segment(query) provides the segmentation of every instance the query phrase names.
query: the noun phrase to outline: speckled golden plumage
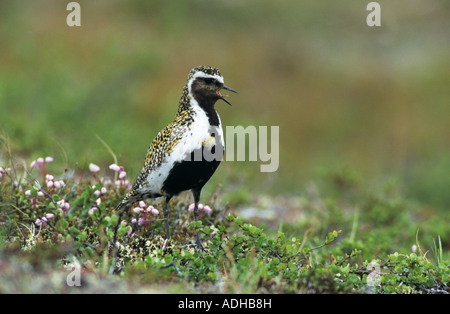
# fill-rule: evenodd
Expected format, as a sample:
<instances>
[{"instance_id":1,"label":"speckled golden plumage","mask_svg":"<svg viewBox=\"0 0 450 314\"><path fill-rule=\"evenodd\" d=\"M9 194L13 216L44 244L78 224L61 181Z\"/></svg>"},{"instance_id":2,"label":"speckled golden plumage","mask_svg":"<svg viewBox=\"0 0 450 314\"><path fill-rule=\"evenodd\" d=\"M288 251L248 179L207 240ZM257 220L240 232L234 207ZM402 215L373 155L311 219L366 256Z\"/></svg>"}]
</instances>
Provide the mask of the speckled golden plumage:
<instances>
[{"instance_id":1,"label":"speckled golden plumage","mask_svg":"<svg viewBox=\"0 0 450 314\"><path fill-rule=\"evenodd\" d=\"M143 167L138 177L129 194L133 196L137 194L139 188L146 185L146 179L149 172L160 166L165 156L171 153L174 146L182 139L183 135L182 131L184 127L188 127L192 122L192 116L188 109L183 111L178 112L174 120L165 128L159 132L151 144L146 155Z\"/></svg>"},{"instance_id":2,"label":"speckled golden plumage","mask_svg":"<svg viewBox=\"0 0 450 314\"><path fill-rule=\"evenodd\" d=\"M166 200L164 210L168 239L170 236L168 222L168 215L167 204L172 197L182 191L192 189L196 206L194 213L196 221L198 217L197 207L202 187L209 179L219 164L221 160L205 161L187 161L183 158L191 155L195 149L207 147L210 151L220 144L223 151L223 137L220 119L214 108L215 103L219 98L230 104L219 91L225 89L236 92L223 84L223 78L217 68L202 66L191 70L188 76L187 81L182 91L177 113L173 121L161 131L157 135L150 145L141 171L130 191L117 208L121 215L124 210L136 202L144 199L165 196ZM217 138L211 135L212 129L219 130ZM200 248L200 240L198 236L197 242Z\"/></svg>"}]
</instances>

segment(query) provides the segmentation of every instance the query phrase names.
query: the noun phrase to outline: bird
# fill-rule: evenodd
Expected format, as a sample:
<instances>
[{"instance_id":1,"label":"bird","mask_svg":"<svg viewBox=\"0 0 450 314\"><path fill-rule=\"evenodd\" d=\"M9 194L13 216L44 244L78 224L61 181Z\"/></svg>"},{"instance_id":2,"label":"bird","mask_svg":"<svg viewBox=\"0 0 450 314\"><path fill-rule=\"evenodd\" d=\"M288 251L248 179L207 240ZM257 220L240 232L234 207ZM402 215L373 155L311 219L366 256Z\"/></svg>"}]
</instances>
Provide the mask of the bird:
<instances>
[{"instance_id":1,"label":"bird","mask_svg":"<svg viewBox=\"0 0 450 314\"><path fill-rule=\"evenodd\" d=\"M237 93L237 91L225 85L223 77L218 69L210 66L199 66L193 68L189 73L179 103L177 112L173 121L157 134L148 149L142 169L130 190L116 208L119 213L119 225L121 215L135 203L142 200L164 196L163 210L165 222L166 239L163 246L163 250L170 238L169 215L168 204L173 197L184 191L191 191L194 199L194 220L198 221L199 211L198 206L202 189L214 173L222 160L224 149L224 142L223 131L220 117L215 108L216 101L222 100L231 106L230 102L225 98L229 95L222 95L220 91L225 90ZM196 238L197 249L202 249L201 236L197 231ZM114 236L114 244L116 240L117 227Z\"/></svg>"}]
</instances>

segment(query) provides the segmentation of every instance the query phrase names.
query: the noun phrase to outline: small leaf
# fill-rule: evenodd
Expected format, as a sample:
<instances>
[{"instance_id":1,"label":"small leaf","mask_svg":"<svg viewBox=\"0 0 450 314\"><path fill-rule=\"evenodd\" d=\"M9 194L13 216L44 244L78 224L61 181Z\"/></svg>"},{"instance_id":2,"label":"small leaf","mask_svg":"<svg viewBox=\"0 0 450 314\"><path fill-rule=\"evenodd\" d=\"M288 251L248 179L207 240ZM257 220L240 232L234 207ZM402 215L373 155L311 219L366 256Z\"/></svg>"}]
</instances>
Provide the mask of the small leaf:
<instances>
[{"instance_id":1,"label":"small leaf","mask_svg":"<svg viewBox=\"0 0 450 314\"><path fill-rule=\"evenodd\" d=\"M119 227L118 231L118 235L121 236L125 235L130 229L130 226L123 226Z\"/></svg>"},{"instance_id":2,"label":"small leaf","mask_svg":"<svg viewBox=\"0 0 450 314\"><path fill-rule=\"evenodd\" d=\"M249 229L250 233L253 235L258 235L258 234L260 231L260 229L255 226L251 225Z\"/></svg>"},{"instance_id":3,"label":"small leaf","mask_svg":"<svg viewBox=\"0 0 450 314\"><path fill-rule=\"evenodd\" d=\"M102 223L104 225L107 227L111 225L111 217L107 216L103 218Z\"/></svg>"},{"instance_id":4,"label":"small leaf","mask_svg":"<svg viewBox=\"0 0 450 314\"><path fill-rule=\"evenodd\" d=\"M66 230L69 225L69 223L63 218L62 218L56 223L55 227L57 230L58 231L62 233L65 233Z\"/></svg>"},{"instance_id":5,"label":"small leaf","mask_svg":"<svg viewBox=\"0 0 450 314\"><path fill-rule=\"evenodd\" d=\"M69 228L69 231L73 236L78 237L80 235L80 231L74 226L73 226Z\"/></svg>"},{"instance_id":6,"label":"small leaf","mask_svg":"<svg viewBox=\"0 0 450 314\"><path fill-rule=\"evenodd\" d=\"M302 252L303 255L308 255L310 252L310 248L303 248L301 252Z\"/></svg>"},{"instance_id":7,"label":"small leaf","mask_svg":"<svg viewBox=\"0 0 450 314\"><path fill-rule=\"evenodd\" d=\"M112 225L116 225L118 222L118 215L114 213L111 217L111 223Z\"/></svg>"},{"instance_id":8,"label":"small leaf","mask_svg":"<svg viewBox=\"0 0 450 314\"><path fill-rule=\"evenodd\" d=\"M297 268L293 262L292 261L288 263L288 268L292 271L297 271Z\"/></svg>"}]
</instances>

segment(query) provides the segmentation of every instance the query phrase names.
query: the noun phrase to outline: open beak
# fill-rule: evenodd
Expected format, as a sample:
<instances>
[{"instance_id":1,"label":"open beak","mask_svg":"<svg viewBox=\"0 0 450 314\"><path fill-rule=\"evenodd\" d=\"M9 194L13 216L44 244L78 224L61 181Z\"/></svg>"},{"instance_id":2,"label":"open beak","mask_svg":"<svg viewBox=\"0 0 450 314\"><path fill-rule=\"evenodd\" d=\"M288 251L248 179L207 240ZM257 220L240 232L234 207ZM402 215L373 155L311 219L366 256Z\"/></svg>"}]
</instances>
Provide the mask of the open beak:
<instances>
[{"instance_id":1,"label":"open beak","mask_svg":"<svg viewBox=\"0 0 450 314\"><path fill-rule=\"evenodd\" d=\"M225 102L231 106L231 103L225 98L228 97L228 95L224 95L220 94L220 88L217 92L217 96L218 95L220 99L224 100ZM239 93L237 91L231 88L224 85L223 85L221 89L227 90L235 93Z\"/></svg>"}]
</instances>

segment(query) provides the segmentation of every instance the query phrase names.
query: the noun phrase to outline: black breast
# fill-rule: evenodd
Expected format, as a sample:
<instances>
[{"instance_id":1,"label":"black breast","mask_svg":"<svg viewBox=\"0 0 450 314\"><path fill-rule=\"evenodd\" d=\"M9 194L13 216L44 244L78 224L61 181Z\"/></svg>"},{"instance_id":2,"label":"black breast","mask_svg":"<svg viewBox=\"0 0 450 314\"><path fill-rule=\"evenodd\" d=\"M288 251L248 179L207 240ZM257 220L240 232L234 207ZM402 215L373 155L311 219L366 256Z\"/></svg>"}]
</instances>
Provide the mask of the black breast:
<instances>
[{"instance_id":1,"label":"black breast","mask_svg":"<svg viewBox=\"0 0 450 314\"><path fill-rule=\"evenodd\" d=\"M161 189L166 193L172 195L176 195L181 192L192 189L200 190L207 182L211 177L219 165L221 160L216 160L208 161L202 156L200 161L198 152L193 151L189 160L185 160L175 163ZM211 151L214 155L215 146L213 146Z\"/></svg>"}]
</instances>

